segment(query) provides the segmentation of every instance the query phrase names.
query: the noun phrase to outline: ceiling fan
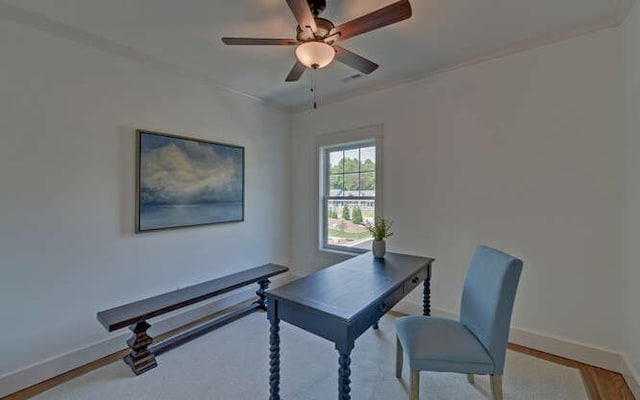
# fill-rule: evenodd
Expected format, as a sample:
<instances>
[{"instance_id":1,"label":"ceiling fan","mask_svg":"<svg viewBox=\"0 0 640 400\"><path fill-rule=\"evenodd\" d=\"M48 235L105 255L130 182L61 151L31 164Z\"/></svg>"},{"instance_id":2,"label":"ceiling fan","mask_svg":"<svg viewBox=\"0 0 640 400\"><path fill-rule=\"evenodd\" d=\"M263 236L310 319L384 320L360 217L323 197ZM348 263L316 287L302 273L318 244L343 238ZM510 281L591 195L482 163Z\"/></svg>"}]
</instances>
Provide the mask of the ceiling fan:
<instances>
[{"instance_id":1,"label":"ceiling fan","mask_svg":"<svg viewBox=\"0 0 640 400\"><path fill-rule=\"evenodd\" d=\"M324 67L331 63L334 59L365 74L370 74L378 68L377 64L334 43L410 18L412 14L411 6L408 0L401 0L370 13L337 26L329 20L319 17L320 13L326 8L326 0L285 0L298 23L296 39L223 37L222 42L228 45L272 45L297 46L296 51L297 61L286 78L286 82L298 81L306 68L316 69Z\"/></svg>"}]
</instances>

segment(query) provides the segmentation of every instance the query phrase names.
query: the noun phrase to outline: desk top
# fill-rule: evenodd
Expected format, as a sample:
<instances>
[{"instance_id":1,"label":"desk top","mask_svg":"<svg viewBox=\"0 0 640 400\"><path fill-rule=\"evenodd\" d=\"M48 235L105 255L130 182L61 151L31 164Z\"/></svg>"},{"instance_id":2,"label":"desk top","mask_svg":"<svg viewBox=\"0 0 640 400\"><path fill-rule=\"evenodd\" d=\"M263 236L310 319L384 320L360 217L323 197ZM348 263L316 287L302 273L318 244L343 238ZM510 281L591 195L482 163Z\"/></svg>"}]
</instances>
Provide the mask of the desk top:
<instances>
[{"instance_id":1,"label":"desk top","mask_svg":"<svg viewBox=\"0 0 640 400\"><path fill-rule=\"evenodd\" d=\"M374 301L383 298L401 286L408 277L418 272L433 262L432 258L386 252L384 259L377 259L369 252L324 269L275 289L267 291L266 296L275 300L292 302L339 318L348 321L353 320L363 309Z\"/></svg>"}]
</instances>

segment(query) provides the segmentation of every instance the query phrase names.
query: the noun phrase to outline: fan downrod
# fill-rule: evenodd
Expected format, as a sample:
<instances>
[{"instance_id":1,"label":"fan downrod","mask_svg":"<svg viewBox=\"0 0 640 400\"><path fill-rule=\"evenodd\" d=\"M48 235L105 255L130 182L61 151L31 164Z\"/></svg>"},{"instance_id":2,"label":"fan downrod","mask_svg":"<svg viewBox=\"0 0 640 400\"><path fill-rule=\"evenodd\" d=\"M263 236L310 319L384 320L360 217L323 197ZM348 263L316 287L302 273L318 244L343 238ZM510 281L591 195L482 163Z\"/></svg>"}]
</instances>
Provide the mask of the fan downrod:
<instances>
[{"instance_id":1,"label":"fan downrod","mask_svg":"<svg viewBox=\"0 0 640 400\"><path fill-rule=\"evenodd\" d=\"M310 9L314 17L318 17L320 13L322 13L326 7L326 0L307 0Z\"/></svg>"}]
</instances>

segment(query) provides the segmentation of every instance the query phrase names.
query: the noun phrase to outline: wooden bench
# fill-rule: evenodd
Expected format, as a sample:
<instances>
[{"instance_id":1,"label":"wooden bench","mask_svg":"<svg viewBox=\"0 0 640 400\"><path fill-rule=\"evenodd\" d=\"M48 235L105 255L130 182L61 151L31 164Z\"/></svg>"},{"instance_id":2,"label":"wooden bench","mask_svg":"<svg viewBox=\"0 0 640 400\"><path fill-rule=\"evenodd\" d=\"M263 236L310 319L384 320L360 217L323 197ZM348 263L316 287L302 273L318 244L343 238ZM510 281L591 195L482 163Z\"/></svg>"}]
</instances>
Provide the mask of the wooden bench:
<instances>
[{"instance_id":1,"label":"wooden bench","mask_svg":"<svg viewBox=\"0 0 640 400\"><path fill-rule=\"evenodd\" d=\"M97 313L97 318L104 327L110 332L127 327L133 332L133 336L126 342L132 351L123 358L137 376L157 366L155 356L260 309L266 310L265 292L270 282L268 278L288 271L287 267L274 264L266 264L261 266L219 278L103 311ZM146 321L152 318L211 298L256 282L258 283L257 300L249 306L204 323L152 346L153 338L146 333L151 325Z\"/></svg>"}]
</instances>

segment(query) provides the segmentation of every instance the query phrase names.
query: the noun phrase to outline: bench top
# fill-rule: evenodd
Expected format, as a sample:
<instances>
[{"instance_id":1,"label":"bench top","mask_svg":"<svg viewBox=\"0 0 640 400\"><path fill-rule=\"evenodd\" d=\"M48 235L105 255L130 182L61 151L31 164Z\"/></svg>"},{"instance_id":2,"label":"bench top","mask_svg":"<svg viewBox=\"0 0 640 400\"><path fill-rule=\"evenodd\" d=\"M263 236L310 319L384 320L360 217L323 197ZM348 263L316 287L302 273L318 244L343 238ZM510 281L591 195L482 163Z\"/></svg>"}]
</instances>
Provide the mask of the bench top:
<instances>
[{"instance_id":1,"label":"bench top","mask_svg":"<svg viewBox=\"0 0 640 400\"><path fill-rule=\"evenodd\" d=\"M287 267L275 264L267 264L250 269L166 293L127 304L97 313L97 318L106 329L111 332L163 314L213 297L270 277L288 271Z\"/></svg>"}]
</instances>

